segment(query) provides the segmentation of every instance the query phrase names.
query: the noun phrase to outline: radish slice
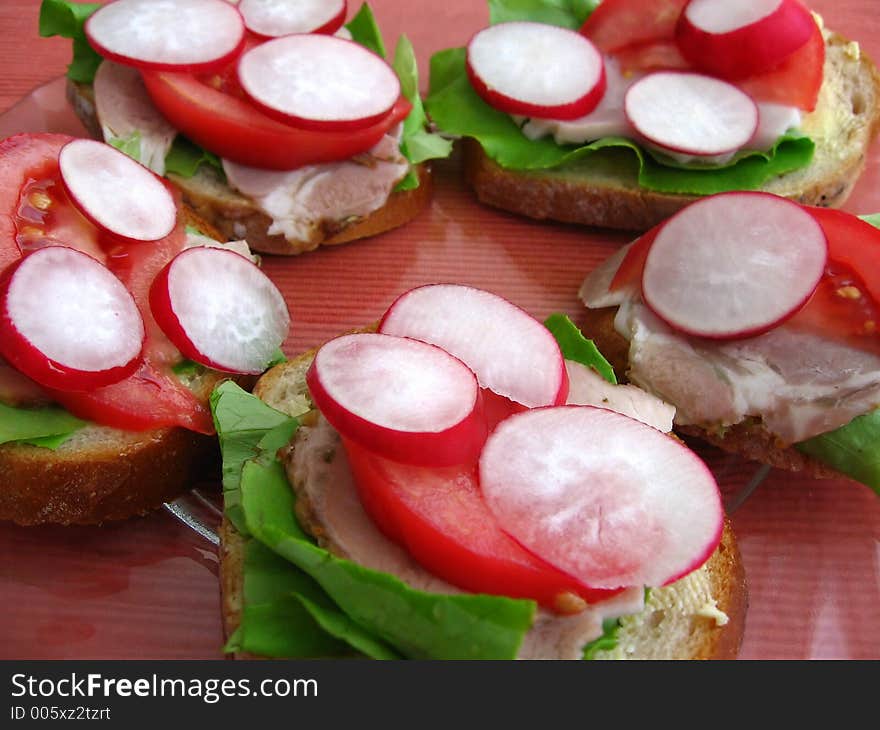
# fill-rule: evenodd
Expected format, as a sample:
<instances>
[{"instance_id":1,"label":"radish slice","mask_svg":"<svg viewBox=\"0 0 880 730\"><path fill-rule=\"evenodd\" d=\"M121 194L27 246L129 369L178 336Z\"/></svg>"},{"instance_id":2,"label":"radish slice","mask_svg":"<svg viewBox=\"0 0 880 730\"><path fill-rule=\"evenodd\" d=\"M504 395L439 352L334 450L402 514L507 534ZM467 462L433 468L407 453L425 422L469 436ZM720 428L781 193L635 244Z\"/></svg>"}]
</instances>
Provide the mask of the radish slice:
<instances>
[{"instance_id":1,"label":"radish slice","mask_svg":"<svg viewBox=\"0 0 880 730\"><path fill-rule=\"evenodd\" d=\"M319 350L307 374L307 382L315 404L331 424L344 435L379 455L399 462L427 466L449 466L475 461L488 433L476 378L466 365L440 348L411 339L371 333L337 337Z\"/></svg>"},{"instance_id":2,"label":"radish slice","mask_svg":"<svg viewBox=\"0 0 880 730\"><path fill-rule=\"evenodd\" d=\"M139 364L145 337L144 323L132 295L108 269L89 256L74 249L60 246L50 246L36 251L6 270L0 285L0 354L21 372L44 386L65 391L83 391L112 384L130 375Z\"/></svg>"},{"instance_id":3,"label":"radish slice","mask_svg":"<svg viewBox=\"0 0 880 730\"><path fill-rule=\"evenodd\" d=\"M486 503L501 527L530 551L589 586L608 589L629 586L660 586L670 583L702 565L719 544L723 523L723 510L717 485L706 465L683 444L638 421L607 410L586 406L533 409L506 419L488 439L479 462L479 481Z\"/></svg>"},{"instance_id":4,"label":"radish slice","mask_svg":"<svg viewBox=\"0 0 880 730\"><path fill-rule=\"evenodd\" d=\"M649 142L664 150L696 156L715 156L735 151L742 147L753 137L758 125L758 108L754 101L732 84L700 74L662 71L649 74L629 88L624 101L625 114L637 132Z\"/></svg>"},{"instance_id":5,"label":"radish slice","mask_svg":"<svg viewBox=\"0 0 880 730\"><path fill-rule=\"evenodd\" d=\"M674 328L693 335L721 339L748 337L762 333L776 326L798 311L811 296L823 274L827 257L827 240L822 228L806 210L792 201L766 193L734 192L705 198L682 210L660 228L647 255L642 278L642 290L645 301L656 314Z\"/></svg>"},{"instance_id":6,"label":"radish slice","mask_svg":"<svg viewBox=\"0 0 880 730\"><path fill-rule=\"evenodd\" d=\"M554 119L575 119L586 115L596 107L605 92L606 81L603 57L591 42L580 34L563 28L534 22L514 21L491 26L475 34L467 46L467 72L474 89L490 105L508 113Z\"/></svg>"},{"instance_id":7,"label":"radish slice","mask_svg":"<svg viewBox=\"0 0 880 730\"><path fill-rule=\"evenodd\" d=\"M254 264L233 251L204 247L195 247L179 253L157 276L150 290L150 308L161 329L186 357L212 368L229 372L258 374L264 371L288 333L289 315L284 299L270 279Z\"/></svg>"},{"instance_id":8,"label":"radish slice","mask_svg":"<svg viewBox=\"0 0 880 730\"><path fill-rule=\"evenodd\" d=\"M379 326L379 332L418 339L440 347L461 360L476 373L480 385L527 407L563 404L568 392L568 380L562 355L556 341L548 330L524 311L501 297L482 290L460 285L437 284L420 287L409 291L398 297L385 314Z\"/></svg>"},{"instance_id":9,"label":"radish slice","mask_svg":"<svg viewBox=\"0 0 880 730\"><path fill-rule=\"evenodd\" d=\"M377 122L389 113L400 95L400 83L395 73L382 58L354 42L327 35L292 35L266 42L246 52L238 62L238 78L243 88L255 105L274 118L308 129L339 131L363 128Z\"/></svg>"},{"instance_id":10,"label":"radish slice","mask_svg":"<svg viewBox=\"0 0 880 730\"><path fill-rule=\"evenodd\" d=\"M770 70L807 43L816 25L809 10L796 0L691 0L680 17L676 30L676 42L684 57L696 68L727 79L740 79Z\"/></svg>"},{"instance_id":11,"label":"radish slice","mask_svg":"<svg viewBox=\"0 0 880 730\"><path fill-rule=\"evenodd\" d=\"M297 33L320 33L333 34L341 27L346 17L347 7L346 0L241 0L238 7L247 28L252 32L264 37L277 37Z\"/></svg>"},{"instance_id":12,"label":"radish slice","mask_svg":"<svg viewBox=\"0 0 880 730\"><path fill-rule=\"evenodd\" d=\"M198 72L206 72L226 64L242 51L246 37L244 23L237 9L223 0L116 0L99 9L86 21L84 29L89 42L100 55L120 63L146 69Z\"/></svg>"},{"instance_id":13,"label":"radish slice","mask_svg":"<svg viewBox=\"0 0 880 730\"><path fill-rule=\"evenodd\" d=\"M155 241L170 235L177 222L177 208L174 198L161 179L145 167L112 146L92 140L76 139L65 145L58 156L62 182L73 203L90 221L103 230L132 241Z\"/></svg>"}]
</instances>

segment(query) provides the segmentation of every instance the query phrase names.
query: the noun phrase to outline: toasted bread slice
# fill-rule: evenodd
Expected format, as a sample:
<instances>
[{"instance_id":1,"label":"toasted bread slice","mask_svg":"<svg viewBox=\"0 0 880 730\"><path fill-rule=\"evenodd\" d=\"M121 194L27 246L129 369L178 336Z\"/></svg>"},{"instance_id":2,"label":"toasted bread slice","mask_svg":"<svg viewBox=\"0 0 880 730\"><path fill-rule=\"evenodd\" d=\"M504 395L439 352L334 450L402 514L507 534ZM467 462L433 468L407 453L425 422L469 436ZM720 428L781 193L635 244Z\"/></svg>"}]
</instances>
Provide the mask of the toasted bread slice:
<instances>
[{"instance_id":1,"label":"toasted bread slice","mask_svg":"<svg viewBox=\"0 0 880 730\"><path fill-rule=\"evenodd\" d=\"M744 421L728 428L721 434L692 425L674 427L680 433L697 437L723 450L741 455L745 458L790 471L804 472L816 478L832 478L842 476L831 468L791 446L780 445L777 438L758 421ZM593 340L611 364L619 378L623 378L628 369L629 342L614 329L616 306L596 309L586 309L583 318L582 330L586 336Z\"/></svg>"},{"instance_id":2,"label":"toasted bread slice","mask_svg":"<svg viewBox=\"0 0 880 730\"><path fill-rule=\"evenodd\" d=\"M373 236L404 225L417 216L430 202L432 191L431 167L423 163L416 167L419 180L419 187L409 190L392 192L384 206L365 216L322 221L314 236L309 240L288 239L284 235L267 233L273 221L257 205L254 200L232 189L215 170L202 165L193 177L187 178L174 174L166 175L182 192L184 200L200 217L209 222L222 234L224 240L246 239L252 250L277 255L294 255L314 249L321 245L335 245ZM67 97L78 117L92 137L103 140L102 128L97 118L92 85L68 81Z\"/></svg>"},{"instance_id":3,"label":"toasted bread slice","mask_svg":"<svg viewBox=\"0 0 880 730\"><path fill-rule=\"evenodd\" d=\"M467 138L463 148L465 177L481 202L529 217L635 231L647 230L694 200L698 196L660 193L640 187L628 153L621 151L621 164L615 164L613 153L606 152L602 165L579 165L536 171L505 170L487 156L477 141ZM839 208L847 199L864 167L868 148L880 128L880 74L872 61L853 43L834 33L826 32L825 76L816 110L803 118L802 130L815 141L814 159L808 167L788 173L770 181L761 189L811 205Z\"/></svg>"},{"instance_id":4,"label":"toasted bread slice","mask_svg":"<svg viewBox=\"0 0 880 730\"><path fill-rule=\"evenodd\" d=\"M747 590L741 558L730 525L726 524L720 546L702 568L683 579L663 588L652 590L646 608L642 613L622 620L616 649L597 653L599 659L732 659L736 657L743 636L747 606ZM221 530L220 571L222 616L225 635L230 636L240 624L244 592L243 585L244 541L229 521L224 520ZM315 352L311 351L270 370L258 382L253 392L274 408L291 414L300 413L311 405L304 377ZM297 495L297 515L300 522L330 552L340 552L322 530L319 513L309 505L307 492L298 485L293 485ZM711 609L705 605L705 595L710 595L715 603Z\"/></svg>"},{"instance_id":5,"label":"toasted bread slice","mask_svg":"<svg viewBox=\"0 0 880 730\"><path fill-rule=\"evenodd\" d=\"M10 520L22 525L53 524L93 524L145 514L177 496L197 481L214 477L219 466L219 452L215 438L176 428L166 428L135 432L89 424L55 450L19 443L0 444L0 520ZM207 400L215 385L231 376L213 370L189 379L187 386L201 399ZM214 240L223 240L219 231L184 207L184 220ZM235 378L244 386L255 382L252 376Z\"/></svg>"}]
</instances>

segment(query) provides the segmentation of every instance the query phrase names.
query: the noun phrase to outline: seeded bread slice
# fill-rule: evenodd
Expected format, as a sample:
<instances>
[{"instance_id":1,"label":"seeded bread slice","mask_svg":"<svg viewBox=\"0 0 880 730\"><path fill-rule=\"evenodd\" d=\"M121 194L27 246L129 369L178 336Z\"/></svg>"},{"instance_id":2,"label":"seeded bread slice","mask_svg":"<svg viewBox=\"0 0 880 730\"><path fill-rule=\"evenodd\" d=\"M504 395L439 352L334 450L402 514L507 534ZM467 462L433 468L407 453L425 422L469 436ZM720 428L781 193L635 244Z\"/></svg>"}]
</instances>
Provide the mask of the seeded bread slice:
<instances>
[{"instance_id":1,"label":"seeded bread slice","mask_svg":"<svg viewBox=\"0 0 880 730\"><path fill-rule=\"evenodd\" d=\"M667 587L652 590L645 610L639 615L623 618L616 650L598 652L599 659L732 659L736 657L743 637L748 598L742 562L730 524L726 524L721 544L702 569ZM305 374L316 352L310 351L270 370L261 377L253 392L274 408L294 415L311 406L305 381ZM243 604L243 571L245 542L229 521L224 520L221 530L220 570L222 615L225 634L229 637L240 624ZM307 490L294 485L297 496L297 516L303 526L327 549L334 553L335 545L327 541L318 512L310 507ZM714 611L704 611L697 596L707 581L718 611L726 615L727 623L719 626Z\"/></svg>"},{"instance_id":2,"label":"seeded bread slice","mask_svg":"<svg viewBox=\"0 0 880 730\"><path fill-rule=\"evenodd\" d=\"M476 140L463 140L464 176L482 203L530 217L642 232L664 220L699 196L662 193L640 188L629 152L604 151L602 164L578 164L540 171L506 170L490 159ZM839 208L847 199L864 167L868 148L880 128L880 74L874 64L855 44L832 32L826 32L825 76L816 110L803 118L802 130L816 142L814 159L808 167L788 173L770 181L762 189L811 205Z\"/></svg>"}]
</instances>

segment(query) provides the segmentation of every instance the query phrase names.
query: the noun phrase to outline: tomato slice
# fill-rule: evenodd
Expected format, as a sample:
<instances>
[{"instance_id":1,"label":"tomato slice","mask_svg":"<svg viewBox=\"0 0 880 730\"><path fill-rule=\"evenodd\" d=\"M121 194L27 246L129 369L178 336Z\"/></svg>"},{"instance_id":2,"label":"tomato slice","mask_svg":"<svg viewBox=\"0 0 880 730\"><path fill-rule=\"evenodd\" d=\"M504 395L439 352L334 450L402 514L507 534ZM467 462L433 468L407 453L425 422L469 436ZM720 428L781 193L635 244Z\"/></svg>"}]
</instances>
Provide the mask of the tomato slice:
<instances>
[{"instance_id":1,"label":"tomato slice","mask_svg":"<svg viewBox=\"0 0 880 730\"><path fill-rule=\"evenodd\" d=\"M770 71L739 80L735 83L758 102L769 102L792 106L808 111L813 111L816 106L823 79L825 51L825 42L820 28L814 24L812 35L807 43L791 54L777 67Z\"/></svg>"},{"instance_id":2,"label":"tomato slice","mask_svg":"<svg viewBox=\"0 0 880 730\"><path fill-rule=\"evenodd\" d=\"M624 47L615 51L614 55L620 63L622 72L680 69L685 70L691 68L684 58L675 43L670 40L656 40Z\"/></svg>"},{"instance_id":3,"label":"tomato slice","mask_svg":"<svg viewBox=\"0 0 880 730\"><path fill-rule=\"evenodd\" d=\"M299 129L271 119L242 99L212 87L190 74L144 71L141 76L154 103L170 123L195 142L218 155L239 163L268 169L289 170L306 165L348 159L371 148L390 130L407 116L412 107L409 101L401 97L386 117L364 129L342 132L330 132ZM223 86L231 83L225 76Z\"/></svg>"},{"instance_id":4,"label":"tomato slice","mask_svg":"<svg viewBox=\"0 0 880 730\"><path fill-rule=\"evenodd\" d=\"M645 233L632 244L612 280L609 289L613 291L630 287L640 291L642 274L648 254L655 238L663 224L661 223Z\"/></svg>"},{"instance_id":5,"label":"tomato slice","mask_svg":"<svg viewBox=\"0 0 880 730\"><path fill-rule=\"evenodd\" d=\"M213 424L207 404L203 403L170 372L169 365L181 359L180 353L168 341L152 317L148 301L149 286L155 276L185 244L185 229L180 221L172 235L153 243L119 243L104 236L77 211L67 198L60 183L57 158L61 148L73 138L64 135L46 134L21 134L0 142L0 270L34 249L47 245L66 245L84 252L105 263L131 291L142 313L147 334L142 365L133 375L118 383L86 393L46 391L75 415L103 425L132 430L179 426L203 433L213 433Z\"/></svg>"},{"instance_id":6,"label":"tomato slice","mask_svg":"<svg viewBox=\"0 0 880 730\"><path fill-rule=\"evenodd\" d=\"M604 53L614 53L623 48L636 46L662 40L672 40L677 22L688 0L604 0L590 15L579 31L588 38Z\"/></svg>"},{"instance_id":7,"label":"tomato slice","mask_svg":"<svg viewBox=\"0 0 880 730\"><path fill-rule=\"evenodd\" d=\"M533 555L500 529L484 502L478 486L476 464L445 468L430 468L405 465L382 458L346 439L345 447L358 491L365 509L380 529L391 539L400 544L423 566L437 576L468 591L535 600L547 608L563 614L578 607L577 595L589 603L609 597L619 591L592 589Z\"/></svg>"}]
</instances>

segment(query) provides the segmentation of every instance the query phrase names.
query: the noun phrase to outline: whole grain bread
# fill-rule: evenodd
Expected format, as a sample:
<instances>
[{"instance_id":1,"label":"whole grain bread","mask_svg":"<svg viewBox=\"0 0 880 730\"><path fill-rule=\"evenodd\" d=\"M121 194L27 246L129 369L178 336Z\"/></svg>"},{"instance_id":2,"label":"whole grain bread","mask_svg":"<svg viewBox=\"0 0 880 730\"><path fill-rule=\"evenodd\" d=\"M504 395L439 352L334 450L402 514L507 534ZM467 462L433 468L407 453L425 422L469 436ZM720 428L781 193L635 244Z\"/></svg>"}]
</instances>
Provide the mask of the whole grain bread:
<instances>
[{"instance_id":1,"label":"whole grain bread","mask_svg":"<svg viewBox=\"0 0 880 730\"><path fill-rule=\"evenodd\" d=\"M764 463L776 468L805 473L817 478L840 478L840 474L826 465L788 445L781 444L775 436L767 430L759 420L747 420L727 428L721 433L694 426L675 426L676 432L699 438L725 451L738 454L747 459ZM581 327L585 336L593 340L614 369L619 379L624 380L628 367L629 342L614 328L614 320L617 310L616 306L593 309L586 308Z\"/></svg>"},{"instance_id":2,"label":"whole grain bread","mask_svg":"<svg viewBox=\"0 0 880 730\"><path fill-rule=\"evenodd\" d=\"M732 659L736 657L743 637L748 600L747 586L740 554L730 524L726 523L720 545L704 567L718 611L727 616L727 623L721 627L712 614L696 615L682 610L688 603L690 585L686 579L651 591L645 610L640 614L622 619L616 649L597 652L598 659ZM221 543L220 557L221 608L225 635L229 637L240 625L244 594L243 575L245 541L228 520L224 520L220 532ZM253 392L272 407L290 414L300 414L311 405L304 376L316 352L312 350L270 370L261 377ZM334 553L335 547L323 533L317 513L310 508L307 492L294 486L297 496L297 516L301 525L327 549ZM254 658L240 653L237 658Z\"/></svg>"},{"instance_id":3,"label":"whole grain bread","mask_svg":"<svg viewBox=\"0 0 880 730\"><path fill-rule=\"evenodd\" d=\"M385 205L365 216L347 218L341 221L324 220L311 240L290 239L281 234L268 234L272 221L257 205L253 199L231 188L216 170L206 165L200 166L195 175L189 178L170 173L165 176L182 192L184 202L222 234L224 240L246 239L252 250L275 255L294 255L313 250L321 245L335 245L373 236L404 225L417 216L429 203L432 193L432 179L430 167L424 163L416 166L419 182L418 188L392 192ZM97 139L104 139L97 116L92 85L68 81L67 97L75 112L91 136Z\"/></svg>"},{"instance_id":4,"label":"whole grain bread","mask_svg":"<svg viewBox=\"0 0 880 730\"><path fill-rule=\"evenodd\" d=\"M482 203L530 217L626 230L645 231L694 200L697 196L655 192L641 187L629 151L604 150L601 162L588 157L586 163L577 163L548 170L530 171L504 169L486 155L479 143L466 138L463 142L464 176ZM859 51L858 45L833 32L824 31L826 40L825 75L816 110L805 116L801 128L816 143L815 154L810 165L770 180L762 189L811 205L839 208L847 199L864 167L869 146L880 128L880 74L871 59Z\"/></svg>"},{"instance_id":5,"label":"whole grain bread","mask_svg":"<svg viewBox=\"0 0 880 730\"><path fill-rule=\"evenodd\" d=\"M144 514L179 495L198 481L216 477L219 469L219 453L216 438L177 428L165 428L136 432L88 424L55 450L21 443L0 444L0 520L9 520L22 525L51 524L95 524ZM186 384L199 399L206 401L216 384L233 376L213 371L189 377ZM184 207L183 220L215 240L221 240L221 233ZM253 386L254 377L235 377L242 386Z\"/></svg>"}]
</instances>

